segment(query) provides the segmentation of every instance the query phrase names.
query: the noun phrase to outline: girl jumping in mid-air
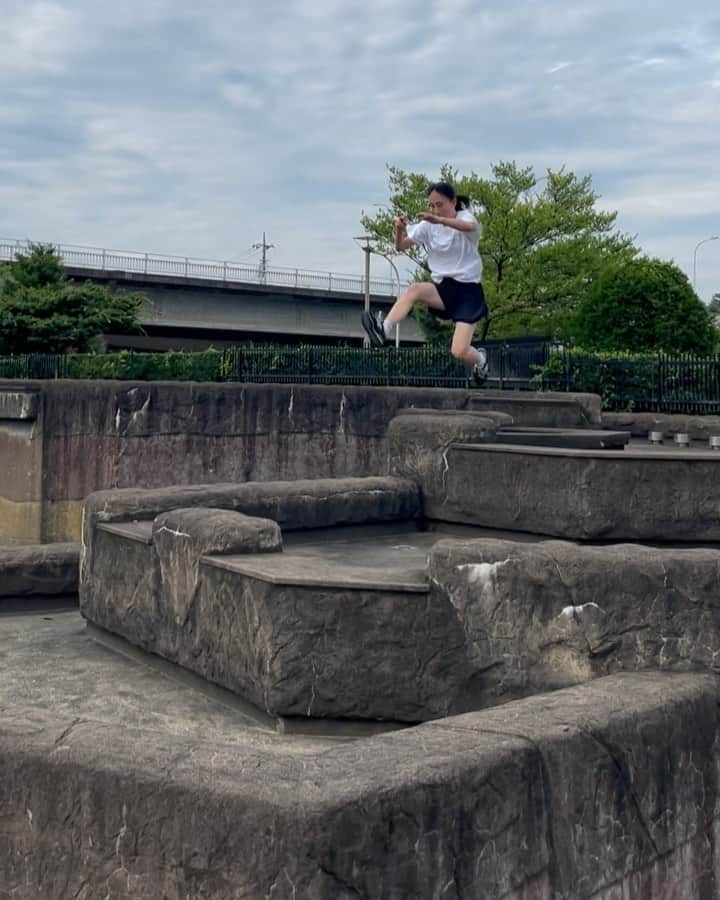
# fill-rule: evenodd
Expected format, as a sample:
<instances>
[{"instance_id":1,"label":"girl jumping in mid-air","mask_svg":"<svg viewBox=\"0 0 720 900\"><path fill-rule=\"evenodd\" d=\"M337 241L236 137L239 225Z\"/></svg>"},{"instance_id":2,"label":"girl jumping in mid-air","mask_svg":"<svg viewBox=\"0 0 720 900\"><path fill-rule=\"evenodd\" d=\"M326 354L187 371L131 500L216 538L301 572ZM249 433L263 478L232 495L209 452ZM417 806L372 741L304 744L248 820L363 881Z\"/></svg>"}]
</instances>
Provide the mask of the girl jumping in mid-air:
<instances>
[{"instance_id":1,"label":"girl jumping in mid-air","mask_svg":"<svg viewBox=\"0 0 720 900\"><path fill-rule=\"evenodd\" d=\"M400 216L395 218L395 248L401 252L417 245L425 250L432 281L414 283L400 295L383 321L375 314L363 312L362 323L372 345L379 348L387 343L394 327L407 316L416 302L425 305L436 316L454 321L455 327L451 348L451 354L471 367L473 382L482 384L487 376L487 353L471 346L476 323L488 314L481 281L482 263L478 250L480 224L466 208L466 198L458 197L450 183L438 182L428 188L430 212L420 214L420 222L408 226L407 216Z\"/></svg>"}]
</instances>

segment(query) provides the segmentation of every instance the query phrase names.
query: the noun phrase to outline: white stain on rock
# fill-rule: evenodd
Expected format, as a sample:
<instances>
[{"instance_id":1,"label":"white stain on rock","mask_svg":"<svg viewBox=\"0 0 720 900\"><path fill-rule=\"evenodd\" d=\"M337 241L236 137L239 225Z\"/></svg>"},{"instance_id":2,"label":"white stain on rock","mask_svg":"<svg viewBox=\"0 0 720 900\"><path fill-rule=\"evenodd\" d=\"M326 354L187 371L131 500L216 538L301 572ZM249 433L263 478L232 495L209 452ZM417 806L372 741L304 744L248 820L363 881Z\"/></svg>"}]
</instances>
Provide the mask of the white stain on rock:
<instances>
[{"instance_id":1,"label":"white stain on rock","mask_svg":"<svg viewBox=\"0 0 720 900\"><path fill-rule=\"evenodd\" d=\"M560 614L560 616L571 618L582 615L585 610L589 608L597 609L600 613L602 611L598 604L594 602L588 602L588 603L576 606L569 605L563 608Z\"/></svg>"},{"instance_id":2,"label":"white stain on rock","mask_svg":"<svg viewBox=\"0 0 720 900\"><path fill-rule=\"evenodd\" d=\"M458 571L463 571L467 573L468 580L472 583L479 583L482 588L494 586L498 569L506 565L512 561L509 557L507 560L490 563L461 564L457 566Z\"/></svg>"}]
</instances>

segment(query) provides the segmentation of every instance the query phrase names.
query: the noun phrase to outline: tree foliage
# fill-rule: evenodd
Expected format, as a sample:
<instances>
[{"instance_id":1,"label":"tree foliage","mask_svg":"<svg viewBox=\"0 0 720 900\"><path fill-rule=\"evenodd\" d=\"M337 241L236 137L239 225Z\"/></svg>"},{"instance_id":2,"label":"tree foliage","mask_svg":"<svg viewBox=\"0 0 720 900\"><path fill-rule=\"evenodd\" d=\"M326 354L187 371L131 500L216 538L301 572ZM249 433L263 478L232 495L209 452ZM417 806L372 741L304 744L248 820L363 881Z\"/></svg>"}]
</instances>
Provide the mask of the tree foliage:
<instances>
[{"instance_id":1,"label":"tree foliage","mask_svg":"<svg viewBox=\"0 0 720 900\"><path fill-rule=\"evenodd\" d=\"M716 336L710 312L695 293L686 275L673 263L657 259L642 257L608 269L594 282L588 295L579 308L573 328L576 341L589 350L619 350L636 352L652 350L674 353L710 354L715 350Z\"/></svg>"},{"instance_id":2,"label":"tree foliage","mask_svg":"<svg viewBox=\"0 0 720 900\"><path fill-rule=\"evenodd\" d=\"M483 261L483 283L491 312L494 337L533 333L566 336L574 313L587 294L590 287L607 265L631 259L638 252L630 238L615 231L616 213L599 210L589 175L581 178L560 168L537 179L531 167L519 168L515 162L501 162L491 167L491 178L483 178L473 172L463 176L446 164L441 168L440 179L452 182L458 194L469 196L471 209L483 228L479 248ZM389 166L389 204L373 216L363 214L362 223L382 252L394 252L394 215L404 214L413 220L427 205L426 191L430 180L424 174L408 172ZM419 262L416 251L411 250L407 255Z\"/></svg>"},{"instance_id":3,"label":"tree foliage","mask_svg":"<svg viewBox=\"0 0 720 900\"><path fill-rule=\"evenodd\" d=\"M139 318L142 295L112 290L89 281L79 284L65 278L62 260L52 245L31 244L27 253L18 253L14 264L4 269L0 286L0 353L62 353L72 349L81 353L92 349L98 337L105 333L131 333L140 331Z\"/></svg>"}]
</instances>

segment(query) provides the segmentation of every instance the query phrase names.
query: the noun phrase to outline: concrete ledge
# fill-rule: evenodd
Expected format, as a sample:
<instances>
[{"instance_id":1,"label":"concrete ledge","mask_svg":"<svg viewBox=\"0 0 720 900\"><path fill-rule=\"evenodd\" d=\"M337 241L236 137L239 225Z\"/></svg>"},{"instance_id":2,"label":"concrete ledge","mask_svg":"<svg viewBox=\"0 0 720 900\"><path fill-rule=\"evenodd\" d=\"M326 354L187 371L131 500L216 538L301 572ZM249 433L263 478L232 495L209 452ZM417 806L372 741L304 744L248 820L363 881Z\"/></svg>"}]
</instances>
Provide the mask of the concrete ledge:
<instances>
[{"instance_id":1,"label":"concrete ledge","mask_svg":"<svg viewBox=\"0 0 720 900\"><path fill-rule=\"evenodd\" d=\"M4 546L0 547L0 605L4 598L34 597L50 597L60 595L77 595L78 587L80 545L73 543L57 543L59 544Z\"/></svg>"},{"instance_id":2,"label":"concrete ledge","mask_svg":"<svg viewBox=\"0 0 720 900\"><path fill-rule=\"evenodd\" d=\"M444 455L443 465L432 478L422 478L424 513L430 518L581 540L720 541L720 454L688 452L580 450L487 444L453 444ZM398 447L395 452L392 471L399 476L415 477L419 449Z\"/></svg>"},{"instance_id":3,"label":"concrete ledge","mask_svg":"<svg viewBox=\"0 0 720 900\"><path fill-rule=\"evenodd\" d=\"M716 677L649 673L615 676L486 711L334 747L271 743L247 733L242 739L205 722L203 729L178 728L168 707L178 708L178 698L156 679L147 681L145 700L164 698L165 717L137 724L133 706L108 703L92 715L87 703L57 710L21 701L0 684L5 717L0 730L0 806L3 812L0 883L7 896L59 900L74 895L132 897L136 900L194 897L223 900L231 896L347 900L353 897L527 899L531 897L613 898L621 896L710 900L718 895L717 811L720 806L716 761L720 732ZM120 670L108 660L102 687ZM68 675L55 663L56 679ZM73 668L84 665L75 651Z\"/></svg>"}]
</instances>

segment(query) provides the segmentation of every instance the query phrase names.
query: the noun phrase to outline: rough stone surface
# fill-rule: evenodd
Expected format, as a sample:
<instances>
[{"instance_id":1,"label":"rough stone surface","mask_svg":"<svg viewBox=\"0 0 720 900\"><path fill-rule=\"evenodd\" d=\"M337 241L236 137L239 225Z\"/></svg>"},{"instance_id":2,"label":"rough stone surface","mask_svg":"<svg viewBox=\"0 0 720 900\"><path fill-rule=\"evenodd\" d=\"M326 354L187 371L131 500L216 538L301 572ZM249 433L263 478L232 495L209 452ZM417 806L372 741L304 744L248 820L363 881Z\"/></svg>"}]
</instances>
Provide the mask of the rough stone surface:
<instances>
[{"instance_id":1,"label":"rough stone surface","mask_svg":"<svg viewBox=\"0 0 720 900\"><path fill-rule=\"evenodd\" d=\"M720 541L720 454L615 450L571 450L491 444L453 444L445 453L440 467L435 459L432 477L416 473L423 454L419 444L412 446L395 445L392 466L393 474L419 478L422 488L424 513L430 518L581 540L599 539L689 542Z\"/></svg>"},{"instance_id":2,"label":"rough stone surface","mask_svg":"<svg viewBox=\"0 0 720 900\"><path fill-rule=\"evenodd\" d=\"M333 525L408 519L419 514L418 490L411 482L388 478L244 485L229 489L205 488L193 494L186 489L158 497L156 492L130 492L130 496L94 495L87 501L84 560L80 597L82 614L94 624L241 694L274 715L419 720L447 713L467 679L465 638L447 601L429 605L424 574L420 584L383 583L382 573L361 569L356 580L324 585L305 577L323 566L300 555L295 568L307 583L279 582L272 576L277 564L269 558L263 563L270 575L257 578L245 572L218 569L222 560L243 560L243 554L282 549L278 523L219 508L178 508L156 515L164 501L199 502L209 497L235 507L277 516L285 526Z\"/></svg>"},{"instance_id":3,"label":"rough stone surface","mask_svg":"<svg viewBox=\"0 0 720 900\"><path fill-rule=\"evenodd\" d=\"M622 670L662 669L720 671L720 549L653 548L639 545L581 546L561 541L548 541L531 544L494 539L469 541L438 541L429 552L430 577L436 592L455 606L474 653L473 663L485 702L569 685Z\"/></svg>"},{"instance_id":4,"label":"rough stone surface","mask_svg":"<svg viewBox=\"0 0 720 900\"><path fill-rule=\"evenodd\" d=\"M276 583L209 564L203 566L193 630L193 640L180 643L177 662L249 699L272 715L417 721L448 714L469 675L463 630L445 598L430 599L426 590L342 585L305 587L301 584ZM307 569L307 560L298 559L300 574Z\"/></svg>"},{"instance_id":5,"label":"rough stone surface","mask_svg":"<svg viewBox=\"0 0 720 900\"><path fill-rule=\"evenodd\" d=\"M80 545L73 543L58 543L47 545L34 545L0 546L0 604L3 598L16 597L66 595L76 595L78 588Z\"/></svg>"},{"instance_id":6,"label":"rough stone surface","mask_svg":"<svg viewBox=\"0 0 720 900\"><path fill-rule=\"evenodd\" d=\"M184 629L194 604L198 583L200 560L205 554L224 553L258 553L282 550L282 534L276 522L222 509L193 508L187 509L180 508L157 516L152 524L152 540L159 564L160 581L158 588L160 595L157 601L165 607L177 626Z\"/></svg>"},{"instance_id":7,"label":"rough stone surface","mask_svg":"<svg viewBox=\"0 0 720 900\"><path fill-rule=\"evenodd\" d=\"M244 898L343 900L360 897L394 900L538 900L548 898L620 900L714 900L718 895L718 737L720 733L717 677L655 673L617 675L551 694L390 734L338 745L300 743L243 727L235 715L145 667L84 644L76 615L52 621L0 620L5 667L0 686L0 767L0 897L15 900L65 900L69 897L118 900L228 900Z\"/></svg>"},{"instance_id":8,"label":"rough stone surface","mask_svg":"<svg viewBox=\"0 0 720 900\"><path fill-rule=\"evenodd\" d=\"M446 478L448 471L448 453L452 444L456 442L494 442L497 426L511 424L506 415L497 413L489 415L464 412L448 414L423 410L413 414L401 414L394 418L388 426L388 445L389 459L388 468L391 474L415 481L421 488L423 498L423 511L434 519L432 500L437 496L446 494ZM431 498L430 506L425 502L425 498Z\"/></svg>"},{"instance_id":9,"label":"rough stone surface","mask_svg":"<svg viewBox=\"0 0 720 900\"><path fill-rule=\"evenodd\" d=\"M130 487L155 488L176 484L243 482L252 480L360 476L386 473L388 423L402 408L467 409L480 402L498 409L501 397L518 425L593 425L592 402L581 395L545 395L539 403L535 394L441 389L273 384L219 384L56 380L19 382L0 380L0 396L33 395L37 420L6 420L12 434L5 440L0 426L0 536L40 541L78 539L81 526L81 509L84 498L93 491ZM3 473L14 466L20 450L24 454L23 473L35 492L17 495L18 479L3 481ZM9 399L4 404L14 415L30 408ZM557 409L572 410L577 407L587 412L557 419ZM31 455L27 437L31 430L39 451ZM28 530L27 515L32 517L35 530Z\"/></svg>"},{"instance_id":10,"label":"rough stone surface","mask_svg":"<svg viewBox=\"0 0 720 900\"><path fill-rule=\"evenodd\" d=\"M400 408L416 405L455 409L468 405L469 390L304 385L164 383L60 380L37 382L0 382L0 392L35 391L38 399L37 441L41 451L23 464L40 490L39 495L15 497L16 478L5 487L2 475L17 456L18 441L27 443L25 436L10 435L6 451L0 427L0 515L4 498L26 508L31 502L39 531L28 533L20 511L10 510L0 517L0 535L35 540L78 539L81 523L81 508L84 498L94 491L126 487L155 488L172 484L223 483L255 480L384 475L387 458L386 425ZM26 529L22 533L4 532L4 521ZM9 423L30 428L32 421Z\"/></svg>"},{"instance_id":11,"label":"rough stone surface","mask_svg":"<svg viewBox=\"0 0 720 900\"><path fill-rule=\"evenodd\" d=\"M602 423L600 397L594 394L518 391L502 391L482 390L471 394L468 408L478 411L492 410L510 414L517 426L540 427L576 428L599 426Z\"/></svg>"},{"instance_id":12,"label":"rough stone surface","mask_svg":"<svg viewBox=\"0 0 720 900\"><path fill-rule=\"evenodd\" d=\"M351 524L415 519L420 513L420 494L417 485L410 481L390 477L302 480L291 482L263 482L243 484L199 485L151 490L128 489L95 493L88 497L84 507L81 597L92 589L95 526L99 523L150 521L162 513L181 508L207 507L230 510L275 521L285 530L308 529Z\"/></svg>"}]
</instances>

